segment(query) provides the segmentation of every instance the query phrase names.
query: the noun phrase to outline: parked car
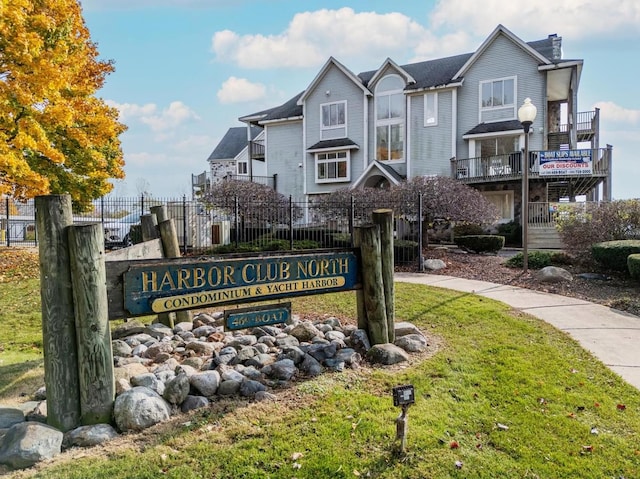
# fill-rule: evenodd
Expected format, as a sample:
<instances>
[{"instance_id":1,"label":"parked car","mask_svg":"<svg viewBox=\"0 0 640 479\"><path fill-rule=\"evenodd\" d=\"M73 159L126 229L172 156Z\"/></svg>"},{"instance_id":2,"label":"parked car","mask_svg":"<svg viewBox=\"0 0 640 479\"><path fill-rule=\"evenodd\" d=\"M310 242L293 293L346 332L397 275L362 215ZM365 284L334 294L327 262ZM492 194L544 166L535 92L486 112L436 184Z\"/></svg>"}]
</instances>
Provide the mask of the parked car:
<instances>
[{"instance_id":1,"label":"parked car","mask_svg":"<svg viewBox=\"0 0 640 479\"><path fill-rule=\"evenodd\" d=\"M105 248L115 248L131 246L133 242L131 229L133 225L140 224L140 215L137 213L132 213L121 218L115 219L111 219L103 224L105 241Z\"/></svg>"}]
</instances>

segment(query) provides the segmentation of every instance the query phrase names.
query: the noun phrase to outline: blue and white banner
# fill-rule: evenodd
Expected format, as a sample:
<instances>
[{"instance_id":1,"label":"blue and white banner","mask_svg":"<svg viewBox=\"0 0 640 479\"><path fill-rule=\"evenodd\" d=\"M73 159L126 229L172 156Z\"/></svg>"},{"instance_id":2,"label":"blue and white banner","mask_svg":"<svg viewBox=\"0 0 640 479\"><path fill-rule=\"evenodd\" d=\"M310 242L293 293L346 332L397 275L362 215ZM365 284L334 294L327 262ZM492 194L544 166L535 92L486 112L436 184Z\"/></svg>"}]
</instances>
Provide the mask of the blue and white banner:
<instances>
[{"instance_id":1,"label":"blue and white banner","mask_svg":"<svg viewBox=\"0 0 640 479\"><path fill-rule=\"evenodd\" d=\"M540 167L539 172L540 176L588 175L593 174L592 163L592 149L581 149L579 150L540 151L539 154Z\"/></svg>"}]
</instances>

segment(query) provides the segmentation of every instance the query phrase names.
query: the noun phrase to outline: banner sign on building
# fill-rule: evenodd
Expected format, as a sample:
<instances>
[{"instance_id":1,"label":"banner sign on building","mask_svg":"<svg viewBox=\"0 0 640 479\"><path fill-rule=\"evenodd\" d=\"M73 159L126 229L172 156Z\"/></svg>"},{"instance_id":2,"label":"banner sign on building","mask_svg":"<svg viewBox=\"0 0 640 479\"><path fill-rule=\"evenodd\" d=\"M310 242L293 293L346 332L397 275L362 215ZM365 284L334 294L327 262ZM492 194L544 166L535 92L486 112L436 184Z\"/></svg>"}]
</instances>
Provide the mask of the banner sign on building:
<instances>
[{"instance_id":1,"label":"banner sign on building","mask_svg":"<svg viewBox=\"0 0 640 479\"><path fill-rule=\"evenodd\" d=\"M308 295L356 289L360 288L358 256L352 250L344 251L229 259L175 260L158 260L154 262L132 262L130 267L124 274L124 307L133 316L248 302L253 302L284 297Z\"/></svg>"},{"instance_id":2,"label":"banner sign on building","mask_svg":"<svg viewBox=\"0 0 640 479\"><path fill-rule=\"evenodd\" d=\"M593 173L592 166L592 149L582 149L578 150L539 151L540 168L539 172L540 176L586 175L590 175Z\"/></svg>"}]
</instances>

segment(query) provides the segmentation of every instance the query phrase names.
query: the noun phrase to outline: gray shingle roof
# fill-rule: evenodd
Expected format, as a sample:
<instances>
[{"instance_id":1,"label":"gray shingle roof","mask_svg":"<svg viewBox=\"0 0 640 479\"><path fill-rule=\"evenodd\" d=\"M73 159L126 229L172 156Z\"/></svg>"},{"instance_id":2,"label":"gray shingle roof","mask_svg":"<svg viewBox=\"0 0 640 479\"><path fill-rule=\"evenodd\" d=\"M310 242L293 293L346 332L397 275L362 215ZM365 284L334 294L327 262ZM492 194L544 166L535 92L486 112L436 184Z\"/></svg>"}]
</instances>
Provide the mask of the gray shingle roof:
<instances>
[{"instance_id":1,"label":"gray shingle roof","mask_svg":"<svg viewBox=\"0 0 640 479\"><path fill-rule=\"evenodd\" d=\"M455 74L461 69L474 53L468 53L459 55L403 65L400 66L417 81L407 86L405 90L409 91L441 86L450 83ZM240 118L252 118L259 117L260 121L283 119L302 116L302 106L297 105L297 101L304 92L297 95L280 106ZM549 37L545 39L526 43L539 53L555 63L562 61L553 57L554 50L553 38ZM365 87L369 82L377 70L370 70L357 75Z\"/></svg>"},{"instance_id":2,"label":"gray shingle roof","mask_svg":"<svg viewBox=\"0 0 640 479\"><path fill-rule=\"evenodd\" d=\"M316 150L329 148L350 147L359 147L354 141L348 138L339 138L337 139L323 140L316 143L308 148L308 150Z\"/></svg>"},{"instance_id":3,"label":"gray shingle roof","mask_svg":"<svg viewBox=\"0 0 640 479\"><path fill-rule=\"evenodd\" d=\"M521 123L517 120L508 120L504 121L495 122L487 123L481 123L476 126L472 129L466 132L464 135L470 135L488 133L502 132L503 131L520 130L523 128Z\"/></svg>"},{"instance_id":4,"label":"gray shingle roof","mask_svg":"<svg viewBox=\"0 0 640 479\"><path fill-rule=\"evenodd\" d=\"M247 132L246 127L234 127L229 129L215 148L208 158L208 161L225 160L232 159L247 146ZM259 127L251 127L252 138L255 138L263 129Z\"/></svg>"}]
</instances>

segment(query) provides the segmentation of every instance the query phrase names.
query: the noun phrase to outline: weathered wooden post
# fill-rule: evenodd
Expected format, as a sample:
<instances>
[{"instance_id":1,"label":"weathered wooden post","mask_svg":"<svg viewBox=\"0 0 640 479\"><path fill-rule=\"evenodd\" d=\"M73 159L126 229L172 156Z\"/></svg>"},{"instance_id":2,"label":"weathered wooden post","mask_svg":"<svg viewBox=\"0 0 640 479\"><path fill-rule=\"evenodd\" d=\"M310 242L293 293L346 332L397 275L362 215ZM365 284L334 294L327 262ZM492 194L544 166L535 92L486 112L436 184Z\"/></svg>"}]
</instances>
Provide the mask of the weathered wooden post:
<instances>
[{"instance_id":1,"label":"weathered wooden post","mask_svg":"<svg viewBox=\"0 0 640 479\"><path fill-rule=\"evenodd\" d=\"M394 308L395 304L394 295L394 271L393 230L393 211L390 209L373 210L372 217L373 223L380 227L380 237L383 287L385 300L388 335L388 342L392 344L395 340L395 313Z\"/></svg>"},{"instance_id":2,"label":"weathered wooden post","mask_svg":"<svg viewBox=\"0 0 640 479\"><path fill-rule=\"evenodd\" d=\"M163 221L159 222L158 226L163 246L165 257L170 258L180 258L181 256L180 248L174 222L173 219L168 219ZM179 311L175 313L175 320L178 322L191 322L191 317L188 311ZM169 326L173 327L175 325L171 324Z\"/></svg>"},{"instance_id":3,"label":"weathered wooden post","mask_svg":"<svg viewBox=\"0 0 640 479\"><path fill-rule=\"evenodd\" d=\"M108 314L104 244L102 229L100 224L86 224L69 227L69 245L78 357L81 423L85 425L105 423L110 423L115 397L115 386L113 370L113 359Z\"/></svg>"},{"instance_id":4,"label":"weathered wooden post","mask_svg":"<svg viewBox=\"0 0 640 479\"><path fill-rule=\"evenodd\" d=\"M366 312L369 338L372 345L387 343L389 337L386 313L386 308L383 281L380 240L380 229L378 225L366 225L358 228L359 230L362 265L363 289L364 305Z\"/></svg>"},{"instance_id":5,"label":"weathered wooden post","mask_svg":"<svg viewBox=\"0 0 640 479\"><path fill-rule=\"evenodd\" d=\"M78 426L80 422L80 411L78 365L73 298L66 229L73 224L71 198L67 195L37 196L35 200L36 212L37 233L39 240L40 286L41 295L45 382L47 393L47 420L48 424L62 431L67 431Z\"/></svg>"},{"instance_id":6,"label":"weathered wooden post","mask_svg":"<svg viewBox=\"0 0 640 479\"><path fill-rule=\"evenodd\" d=\"M140 216L141 222L141 228L142 238L143 242L144 242L159 238L159 234L157 226L158 223L156 214L151 213Z\"/></svg>"},{"instance_id":7,"label":"weathered wooden post","mask_svg":"<svg viewBox=\"0 0 640 479\"><path fill-rule=\"evenodd\" d=\"M367 315L365 306L364 301L364 294L363 289L357 289L356 292L357 323L359 329L364 329L362 330L368 331L368 326ZM355 248L360 248L361 244L361 237L359 228L355 227L356 228L352 228L353 239L352 243Z\"/></svg>"}]
</instances>

